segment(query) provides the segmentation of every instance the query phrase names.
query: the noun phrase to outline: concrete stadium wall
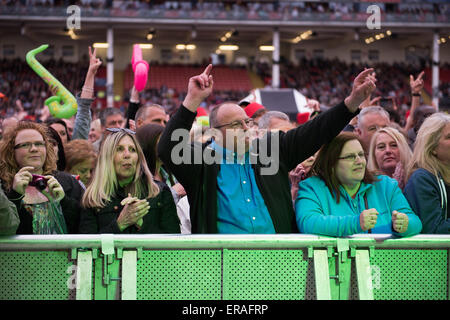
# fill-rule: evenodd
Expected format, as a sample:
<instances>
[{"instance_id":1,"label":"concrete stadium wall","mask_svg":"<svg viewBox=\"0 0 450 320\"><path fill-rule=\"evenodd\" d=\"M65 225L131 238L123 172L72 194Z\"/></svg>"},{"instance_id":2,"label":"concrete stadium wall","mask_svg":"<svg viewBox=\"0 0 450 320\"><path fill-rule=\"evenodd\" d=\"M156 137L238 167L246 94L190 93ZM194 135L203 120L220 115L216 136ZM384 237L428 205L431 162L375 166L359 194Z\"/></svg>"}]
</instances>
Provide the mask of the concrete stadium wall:
<instances>
[{"instance_id":1,"label":"concrete stadium wall","mask_svg":"<svg viewBox=\"0 0 450 320\"><path fill-rule=\"evenodd\" d=\"M378 50L379 56L377 61L390 63L399 62L406 62L405 55L407 48L418 43L412 40L403 40L387 39L375 42L369 45L364 44L361 40L357 41L346 39L341 40L331 40L326 42L313 40L303 41L295 45L281 43L280 55L295 63L299 60L296 56L298 50L305 50L301 52L308 58L314 57L314 50L323 50L323 57L330 59L338 58L349 63L353 61L351 55L352 50L361 50L361 62L371 63L368 56L370 50ZM66 61L77 63L84 55L88 55L88 46L92 44L82 40L52 41L5 35L0 40L0 59L17 57L24 59L28 51L45 43L54 44L54 54L53 58L58 59L62 58ZM210 60L210 55L216 51L218 44L213 42L206 44L197 44L196 50L181 53L175 49L175 45L165 45L143 50L143 58L148 61L155 61L164 62L164 54L171 56L170 63L195 63L199 64ZM248 60L272 62L272 52L262 52L252 45L241 45L237 52L223 52L227 64L235 64L242 56ZM130 62L132 53L132 44L115 43L114 47L115 70L124 70ZM440 47L440 57L441 63L450 63L450 44L446 43ZM63 58L62 52L63 46L73 46L73 56ZM4 45L14 45L15 55L6 57L4 54ZM431 53L431 37L418 45ZM97 49L98 54L105 62L107 49ZM39 58L42 62L50 57L40 54Z\"/></svg>"}]
</instances>

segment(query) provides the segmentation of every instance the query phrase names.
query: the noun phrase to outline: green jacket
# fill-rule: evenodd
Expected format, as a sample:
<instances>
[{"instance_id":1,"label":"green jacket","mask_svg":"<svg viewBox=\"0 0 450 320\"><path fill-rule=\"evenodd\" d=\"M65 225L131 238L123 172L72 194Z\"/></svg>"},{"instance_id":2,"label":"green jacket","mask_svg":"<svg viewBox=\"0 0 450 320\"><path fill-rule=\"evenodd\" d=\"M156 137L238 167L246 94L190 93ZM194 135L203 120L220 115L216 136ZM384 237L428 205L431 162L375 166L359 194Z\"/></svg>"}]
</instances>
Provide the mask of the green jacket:
<instances>
[{"instance_id":1,"label":"green jacket","mask_svg":"<svg viewBox=\"0 0 450 320\"><path fill-rule=\"evenodd\" d=\"M8 200L8 199L0 185L0 235L15 235L20 222L17 210L15 204Z\"/></svg>"}]
</instances>

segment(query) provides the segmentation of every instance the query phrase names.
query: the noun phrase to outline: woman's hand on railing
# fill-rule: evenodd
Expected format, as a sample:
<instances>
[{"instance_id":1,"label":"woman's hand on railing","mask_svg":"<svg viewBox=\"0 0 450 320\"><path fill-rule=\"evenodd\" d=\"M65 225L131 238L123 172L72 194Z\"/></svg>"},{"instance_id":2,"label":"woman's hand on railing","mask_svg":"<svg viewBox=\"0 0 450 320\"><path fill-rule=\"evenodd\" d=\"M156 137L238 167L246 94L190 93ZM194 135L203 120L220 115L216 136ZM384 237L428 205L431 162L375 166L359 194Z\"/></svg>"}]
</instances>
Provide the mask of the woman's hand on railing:
<instances>
[{"instance_id":1,"label":"woman's hand on railing","mask_svg":"<svg viewBox=\"0 0 450 320\"><path fill-rule=\"evenodd\" d=\"M409 219L407 215L399 212L395 210L392 213L392 226L394 231L399 233L403 233L407 231L409 222Z\"/></svg>"},{"instance_id":2,"label":"woman's hand on railing","mask_svg":"<svg viewBox=\"0 0 450 320\"><path fill-rule=\"evenodd\" d=\"M377 220L379 214L376 209L372 208L371 209L367 209L361 212L360 217L360 225L363 231L366 231L373 228L376 224Z\"/></svg>"}]
</instances>

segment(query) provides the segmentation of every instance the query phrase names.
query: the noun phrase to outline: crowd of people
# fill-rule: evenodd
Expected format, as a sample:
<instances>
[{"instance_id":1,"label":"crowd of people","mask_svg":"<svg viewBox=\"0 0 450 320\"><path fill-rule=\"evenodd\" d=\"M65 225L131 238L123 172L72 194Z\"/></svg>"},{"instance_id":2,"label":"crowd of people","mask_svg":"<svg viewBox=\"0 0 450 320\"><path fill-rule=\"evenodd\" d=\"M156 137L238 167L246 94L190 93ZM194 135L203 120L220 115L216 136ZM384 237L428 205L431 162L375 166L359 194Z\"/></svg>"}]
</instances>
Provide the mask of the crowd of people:
<instances>
[{"instance_id":1,"label":"crowd of people","mask_svg":"<svg viewBox=\"0 0 450 320\"><path fill-rule=\"evenodd\" d=\"M280 64L281 87L298 89L305 97L319 101L323 109L334 106L345 97L345 93L351 89L352 76L364 67L363 63L349 63L336 59L328 59L316 58L310 59L302 58L296 66L286 62ZM33 71L24 60L16 59L2 59L0 63L0 114L2 118L14 117L19 120L26 119L44 123L51 116L43 102L52 95L51 91L48 87ZM404 125L409 108L410 96L410 90L407 80L410 73L417 74L427 65L417 65L398 63L389 64L385 63L377 63L373 65L378 75L377 88L373 95L391 99L385 103L395 110L394 116L399 118L398 122ZM51 59L43 62L43 66L72 92L76 92L81 86L89 64L87 57L82 56L79 63L74 63ZM148 88L140 93L140 100L142 104L158 104L164 106L169 115L173 114L186 96L186 92L173 89L169 85L158 88ZM202 104L202 108L216 105L228 100L239 101L248 96L248 92L243 90L214 90ZM251 66L264 82L269 86L271 79L271 68L268 64L260 62ZM448 82L442 82L440 86L440 97L442 102L448 100L450 92ZM92 105L91 109L93 120L98 119L100 110L99 105L101 98L96 96L96 100ZM126 112L130 95L128 91L118 104L122 112ZM96 87L104 87L104 79L97 79ZM441 70L450 70L449 64L443 64Z\"/></svg>"},{"instance_id":2,"label":"crowd of people","mask_svg":"<svg viewBox=\"0 0 450 320\"><path fill-rule=\"evenodd\" d=\"M0 5L4 6L50 8L67 7L71 5L76 5L89 10L118 9L122 11L164 10L186 12L186 11L223 12L230 12L240 14L266 16L274 13L283 16L288 15L292 18L296 18L299 14L306 13L329 13L337 15L343 15L355 13L366 13L367 4L364 4L359 1L348 2L326 1L285 1L281 0L267 1L229 1L195 0L186 1L138 0L129 1L117 0L1 0ZM411 3L406 2L402 3L377 3L384 12L392 14L412 14L416 15L431 14L447 14L450 9L450 5L443 3L420 3L411 1Z\"/></svg>"},{"instance_id":3,"label":"crowd of people","mask_svg":"<svg viewBox=\"0 0 450 320\"><path fill-rule=\"evenodd\" d=\"M339 59L313 58L301 58L296 65L289 63L280 63L280 79L281 87L295 88L305 96L319 101L323 107L333 106L343 99L346 92L350 91L351 80L353 75L364 67L364 63L348 63ZM429 68L430 64L424 61L418 64L394 63L390 64L382 62L373 63L373 67L378 75L377 87L374 95L392 100L385 103L397 107L398 115L402 122L406 120L405 113L409 110L410 96L410 90L407 80L411 73L417 74L425 68ZM264 81L266 85L270 85L272 70L269 64L260 62L255 64L255 69L257 73ZM448 82L442 81L440 84L439 97L441 102L446 105L450 94ZM444 62L441 67L442 72L448 72L450 65Z\"/></svg>"},{"instance_id":4,"label":"crowd of people","mask_svg":"<svg viewBox=\"0 0 450 320\"><path fill-rule=\"evenodd\" d=\"M89 47L89 62L76 95L78 109L74 119L57 119L50 117L41 123L26 117L18 119L9 114L3 115L3 133L0 142L0 235L25 234L167 233L200 234L204 233L241 234L305 233L340 237L362 233L382 233L402 237L420 234L450 234L448 197L450 186L450 116L430 106L421 104L424 72L409 74L409 116L403 124L380 104L377 88L380 81L376 68L353 69L353 75L339 78L339 74L329 74L330 81L347 82L340 90L340 100L325 111L321 110L319 100L309 99L310 113L300 114L295 124L282 112L270 111L254 101L235 102L225 99L211 108L201 107L214 92L213 65L208 65L202 73L187 79L187 91L176 110L170 115L165 107L155 103L143 103L141 93L132 88L126 113L119 108L104 108L94 120L91 110L95 97L95 78L102 62ZM38 82L31 81L27 91L40 89ZM20 93L25 96L30 94L23 88Z\"/></svg>"}]
</instances>

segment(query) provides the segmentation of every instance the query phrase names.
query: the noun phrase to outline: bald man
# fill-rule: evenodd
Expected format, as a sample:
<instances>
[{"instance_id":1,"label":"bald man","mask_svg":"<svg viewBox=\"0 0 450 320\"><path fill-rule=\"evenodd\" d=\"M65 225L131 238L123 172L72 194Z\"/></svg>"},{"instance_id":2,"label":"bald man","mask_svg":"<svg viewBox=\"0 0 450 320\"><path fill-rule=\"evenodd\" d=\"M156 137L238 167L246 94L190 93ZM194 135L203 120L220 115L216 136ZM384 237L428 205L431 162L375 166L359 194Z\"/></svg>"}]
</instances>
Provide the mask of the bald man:
<instances>
[{"instance_id":1,"label":"bald man","mask_svg":"<svg viewBox=\"0 0 450 320\"><path fill-rule=\"evenodd\" d=\"M291 197L288 173L300 163L311 156L324 144L332 140L359 111L358 107L375 88L375 79L372 68L365 70L355 78L351 94L341 103L302 125L286 132L268 132L263 138L251 140L249 132L253 122L240 106L231 102L224 103L214 108L210 114L210 126L216 133L216 138L203 144L191 143L183 138L184 131L189 132L196 117L196 110L204 99L213 91L213 79L211 73L212 65L209 65L202 74L189 79L188 92L181 106L168 122L158 145L158 152L162 160L185 188L190 205L191 231L195 233L251 234L298 233ZM269 162L265 157L270 154Z\"/></svg>"}]
</instances>

